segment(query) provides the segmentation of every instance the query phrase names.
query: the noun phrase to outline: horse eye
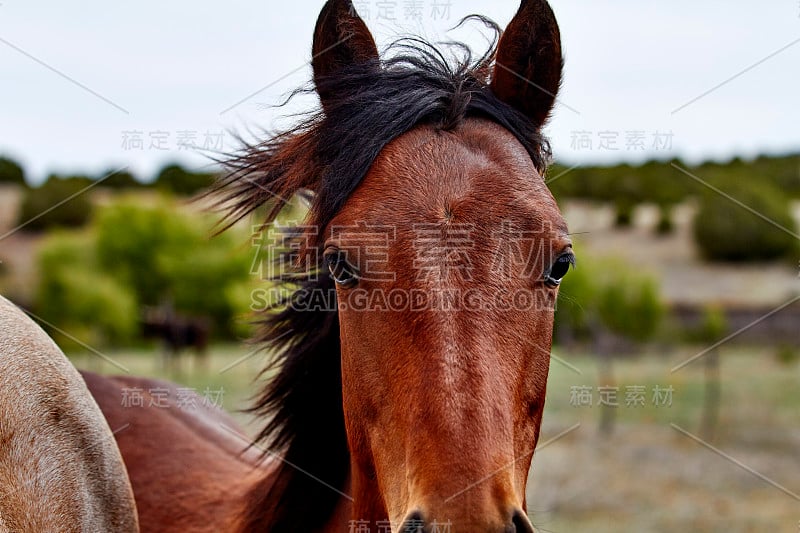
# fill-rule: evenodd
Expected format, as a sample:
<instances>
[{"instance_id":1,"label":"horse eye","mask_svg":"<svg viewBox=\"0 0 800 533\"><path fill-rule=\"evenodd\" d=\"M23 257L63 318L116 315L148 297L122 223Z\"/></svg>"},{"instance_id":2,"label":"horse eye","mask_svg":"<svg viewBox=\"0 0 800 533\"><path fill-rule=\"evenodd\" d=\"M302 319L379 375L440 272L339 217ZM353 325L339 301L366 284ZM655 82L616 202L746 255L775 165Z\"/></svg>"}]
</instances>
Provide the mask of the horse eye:
<instances>
[{"instance_id":1,"label":"horse eye","mask_svg":"<svg viewBox=\"0 0 800 533\"><path fill-rule=\"evenodd\" d=\"M339 285L345 287L349 287L353 285L357 282L357 276L354 268L348 263L345 252L336 251L330 253L325 256L325 260L332 279Z\"/></svg>"},{"instance_id":2,"label":"horse eye","mask_svg":"<svg viewBox=\"0 0 800 533\"><path fill-rule=\"evenodd\" d=\"M545 279L546 284L551 287L557 287L568 272L570 267L575 265L575 256L569 252L558 257L548 273L546 274Z\"/></svg>"}]
</instances>

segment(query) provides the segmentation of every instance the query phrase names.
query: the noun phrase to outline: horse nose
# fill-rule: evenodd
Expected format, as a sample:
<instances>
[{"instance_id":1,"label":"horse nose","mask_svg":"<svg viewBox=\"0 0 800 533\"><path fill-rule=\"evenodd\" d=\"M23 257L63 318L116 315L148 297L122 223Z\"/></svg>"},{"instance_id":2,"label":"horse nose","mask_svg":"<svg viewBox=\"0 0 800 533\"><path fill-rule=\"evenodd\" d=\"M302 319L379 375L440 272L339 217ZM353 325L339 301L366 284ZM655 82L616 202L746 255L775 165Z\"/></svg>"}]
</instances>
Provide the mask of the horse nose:
<instances>
[{"instance_id":1,"label":"horse nose","mask_svg":"<svg viewBox=\"0 0 800 533\"><path fill-rule=\"evenodd\" d=\"M430 524L426 523L425 519L420 511L414 511L407 516L399 530L399 533L427 533L431 531ZM518 509L513 512L511 521L506 527L501 529L502 533L535 533L533 526L525 513ZM486 531L484 528L479 531Z\"/></svg>"},{"instance_id":2,"label":"horse nose","mask_svg":"<svg viewBox=\"0 0 800 533\"><path fill-rule=\"evenodd\" d=\"M407 516L399 530L399 533L424 533L425 529L425 522L422 513L419 511L414 511Z\"/></svg>"},{"instance_id":3,"label":"horse nose","mask_svg":"<svg viewBox=\"0 0 800 533\"><path fill-rule=\"evenodd\" d=\"M533 526L530 521L526 514L522 510L517 509L514 513L511 526L508 532L519 533L535 533Z\"/></svg>"}]
</instances>

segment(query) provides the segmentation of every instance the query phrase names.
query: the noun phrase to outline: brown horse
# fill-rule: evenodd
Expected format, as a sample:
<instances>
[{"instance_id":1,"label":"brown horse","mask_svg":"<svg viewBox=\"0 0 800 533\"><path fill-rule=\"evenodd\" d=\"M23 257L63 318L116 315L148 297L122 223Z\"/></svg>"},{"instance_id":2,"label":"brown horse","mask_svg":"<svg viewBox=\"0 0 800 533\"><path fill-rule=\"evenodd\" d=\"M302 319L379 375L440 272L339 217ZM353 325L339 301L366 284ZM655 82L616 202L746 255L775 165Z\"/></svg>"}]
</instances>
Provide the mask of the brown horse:
<instances>
[{"instance_id":1,"label":"brown horse","mask_svg":"<svg viewBox=\"0 0 800 533\"><path fill-rule=\"evenodd\" d=\"M0 296L0 532L14 533L67 532L110 532L133 533L139 531L133 494L124 465L110 428L78 373L49 337L24 314Z\"/></svg>"},{"instance_id":2,"label":"brown horse","mask_svg":"<svg viewBox=\"0 0 800 533\"><path fill-rule=\"evenodd\" d=\"M244 438L216 412L121 407L121 390L127 386L147 387L146 382L88 376L89 385L112 425L130 423L134 429L116 436L132 477L143 532L205 532L422 531L493 532L534 531L525 511L526 483L542 417L549 364L554 302L559 282L574 260L565 224L543 178L550 150L540 131L555 104L562 68L559 29L545 0L525 0L497 45L474 62L464 45L453 45L459 61L417 39L399 41L381 60L372 37L348 0L330 0L323 8L314 33L312 70L322 108L296 129L248 147L230 161L232 172L220 186L231 223L268 204L271 221L292 194L309 190L314 192L307 222L294 233L295 243L278 280L295 292L263 318L263 341L278 353L253 411L264 416L267 424L256 440L265 450L264 462L238 453Z\"/></svg>"},{"instance_id":3,"label":"brown horse","mask_svg":"<svg viewBox=\"0 0 800 533\"><path fill-rule=\"evenodd\" d=\"M163 343L161 367L173 371L180 371L180 353L185 348L193 348L197 367L208 368L207 353L208 344L211 333L211 320L206 317L191 317L176 313L170 303L156 308L145 308L140 323L142 337L146 339L160 339Z\"/></svg>"}]
</instances>

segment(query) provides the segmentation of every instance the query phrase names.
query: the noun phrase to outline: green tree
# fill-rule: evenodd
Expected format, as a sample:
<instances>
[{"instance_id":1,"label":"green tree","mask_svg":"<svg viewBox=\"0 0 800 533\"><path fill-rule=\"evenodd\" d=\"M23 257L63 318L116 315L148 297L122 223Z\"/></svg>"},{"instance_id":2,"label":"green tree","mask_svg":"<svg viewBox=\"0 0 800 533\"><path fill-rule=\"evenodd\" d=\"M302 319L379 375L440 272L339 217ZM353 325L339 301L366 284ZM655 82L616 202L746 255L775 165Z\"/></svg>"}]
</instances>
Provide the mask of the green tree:
<instances>
[{"instance_id":1,"label":"green tree","mask_svg":"<svg viewBox=\"0 0 800 533\"><path fill-rule=\"evenodd\" d=\"M641 167L641 171L647 178L646 193L646 199L659 207L659 219L654 231L660 235L671 233L674 229L673 212L674 206L685 200L690 191L685 181L685 177L671 165L675 164L684 169L684 164L677 160L673 160L669 162L649 162Z\"/></svg>"},{"instance_id":2,"label":"green tree","mask_svg":"<svg viewBox=\"0 0 800 533\"><path fill-rule=\"evenodd\" d=\"M223 334L231 334L237 330L234 320L248 309L241 307L236 288L248 286L250 259L249 254L244 254L232 235L224 234L209 240L200 237L196 242L196 246L182 254L166 254L160 258L159 267L164 276L176 309L191 314L199 314L211 317Z\"/></svg>"},{"instance_id":3,"label":"green tree","mask_svg":"<svg viewBox=\"0 0 800 533\"><path fill-rule=\"evenodd\" d=\"M156 177L155 184L158 189L182 196L191 196L209 188L214 183L215 177L215 173L204 173L192 172L177 164L169 164L162 169Z\"/></svg>"},{"instance_id":4,"label":"green tree","mask_svg":"<svg viewBox=\"0 0 800 533\"><path fill-rule=\"evenodd\" d=\"M213 238L208 237L211 221L202 217L183 214L174 203L163 200L155 206L144 206L128 201L123 201L104 208L98 213L96 247L99 264L123 284L131 287L141 305L157 306L169 302L181 314L212 317L218 333L229 335L235 331L234 318L248 310L242 308L239 288L254 281L249 274L251 258L249 249L242 245L247 238L234 230Z\"/></svg>"},{"instance_id":5,"label":"green tree","mask_svg":"<svg viewBox=\"0 0 800 533\"><path fill-rule=\"evenodd\" d=\"M121 190L145 188L145 185L136 179L136 178L130 171L116 171L112 169L98 176L98 180L102 177L107 176L101 183L103 187Z\"/></svg>"},{"instance_id":6,"label":"green tree","mask_svg":"<svg viewBox=\"0 0 800 533\"><path fill-rule=\"evenodd\" d=\"M710 191L702 196L699 210L694 219L693 228L695 240L701 251L708 259L722 261L738 262L771 260L789 256L798 251L798 239L790 233L797 233L796 224L791 214L789 201L781 192L767 182L759 182L751 179L721 180L717 179L713 181L726 195Z\"/></svg>"},{"instance_id":7,"label":"green tree","mask_svg":"<svg viewBox=\"0 0 800 533\"><path fill-rule=\"evenodd\" d=\"M146 207L132 201L123 201L99 210L97 218L97 253L100 266L125 285L132 287L141 305L159 305L167 295L170 280L165 276L160 261L165 254L180 255L198 243L197 233L185 216L173 209L164 201L153 207Z\"/></svg>"},{"instance_id":8,"label":"green tree","mask_svg":"<svg viewBox=\"0 0 800 533\"><path fill-rule=\"evenodd\" d=\"M568 342L586 340L592 336L592 326L597 287L591 276L592 269L589 261L579 257L576 267L570 271L564 279L560 287L555 315L555 331L556 339L560 342Z\"/></svg>"},{"instance_id":9,"label":"green tree","mask_svg":"<svg viewBox=\"0 0 800 533\"><path fill-rule=\"evenodd\" d=\"M50 332L64 349L77 348L82 343L95 347L128 342L134 337L137 327L137 309L135 297L129 289L98 269L93 251L93 236L88 233L75 233L57 232L47 237L42 245L38 258L39 282L35 302L36 313L57 328Z\"/></svg>"},{"instance_id":10,"label":"green tree","mask_svg":"<svg viewBox=\"0 0 800 533\"><path fill-rule=\"evenodd\" d=\"M52 174L43 185L37 188L27 190L22 202L18 224L25 224L25 229L35 231L55 227L79 227L85 225L91 216L92 206L90 199L90 191L86 190L93 182L87 177L81 176L60 177Z\"/></svg>"},{"instance_id":11,"label":"green tree","mask_svg":"<svg viewBox=\"0 0 800 533\"><path fill-rule=\"evenodd\" d=\"M600 335L603 330L636 342L646 342L653 339L661 325L665 310L655 279L639 272L616 259L582 257L580 253L577 267L566 276L560 289L556 317L557 326L572 332L580 338L586 339Z\"/></svg>"},{"instance_id":12,"label":"green tree","mask_svg":"<svg viewBox=\"0 0 800 533\"><path fill-rule=\"evenodd\" d=\"M0 157L0 183L9 183L24 186L26 186L24 169L17 162L5 157Z\"/></svg>"},{"instance_id":13,"label":"green tree","mask_svg":"<svg viewBox=\"0 0 800 533\"><path fill-rule=\"evenodd\" d=\"M605 285L598 289L597 302L597 308L600 320L610 331L620 336L639 342L644 342L653 338L657 331L664 313L664 309L659 297L657 285L652 279L639 275L629 270L624 269Z\"/></svg>"}]
</instances>

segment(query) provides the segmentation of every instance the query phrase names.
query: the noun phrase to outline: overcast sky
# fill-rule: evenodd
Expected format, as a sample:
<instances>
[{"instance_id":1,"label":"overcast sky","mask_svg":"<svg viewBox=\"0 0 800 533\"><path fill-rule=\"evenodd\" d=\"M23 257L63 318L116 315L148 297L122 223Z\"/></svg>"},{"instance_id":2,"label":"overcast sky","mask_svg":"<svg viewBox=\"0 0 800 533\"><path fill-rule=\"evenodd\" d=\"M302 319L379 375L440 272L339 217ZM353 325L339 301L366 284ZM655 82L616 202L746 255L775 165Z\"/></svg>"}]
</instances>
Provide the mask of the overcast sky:
<instances>
[{"instance_id":1,"label":"overcast sky","mask_svg":"<svg viewBox=\"0 0 800 533\"><path fill-rule=\"evenodd\" d=\"M0 0L0 151L21 160L35 182L51 171L94 173L126 165L146 177L166 161L178 160L199 168L206 161L184 145L230 148L234 140L224 131L287 124L271 106L308 78L312 30L322 0L199 2L195 0L140 0L135 2ZM566 164L624 161L680 156L694 161L800 150L800 0L745 1L741 0L614 0L554 0L552 4L559 21L567 63L561 102L548 128L557 160ZM482 38L473 30L446 31L465 15L480 12L505 27L518 7L517 1L435 0L368 0L356 3L380 44L409 31L436 39L458 37L482 48ZM290 111L314 104L314 100L297 100ZM417 21L409 15L412 3L422 8Z\"/></svg>"}]
</instances>

